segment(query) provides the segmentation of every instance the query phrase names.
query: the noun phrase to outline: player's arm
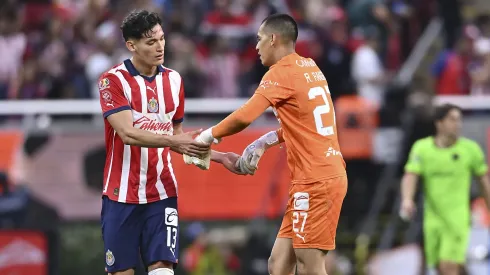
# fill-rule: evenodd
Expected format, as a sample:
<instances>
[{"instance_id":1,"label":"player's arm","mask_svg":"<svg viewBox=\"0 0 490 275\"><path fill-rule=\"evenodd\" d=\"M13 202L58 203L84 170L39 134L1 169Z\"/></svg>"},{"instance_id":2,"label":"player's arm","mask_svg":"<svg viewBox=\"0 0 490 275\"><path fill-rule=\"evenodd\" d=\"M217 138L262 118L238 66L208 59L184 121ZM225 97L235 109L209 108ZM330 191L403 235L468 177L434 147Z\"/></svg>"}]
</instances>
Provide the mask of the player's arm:
<instances>
[{"instance_id":1,"label":"player's arm","mask_svg":"<svg viewBox=\"0 0 490 275\"><path fill-rule=\"evenodd\" d=\"M231 114L218 124L212 128L212 136L217 139L235 134L243 130L264 113L271 105L269 101L264 97L260 95L255 94L242 106Z\"/></svg>"},{"instance_id":2,"label":"player's arm","mask_svg":"<svg viewBox=\"0 0 490 275\"><path fill-rule=\"evenodd\" d=\"M184 86L183 81L182 79L179 95L179 106L178 106L174 115L173 122L173 131L174 135L179 135L184 133L183 127L184 111L185 101ZM224 153L213 150L211 150L211 160L215 162L220 163L222 164L227 163L229 156L227 153Z\"/></svg>"},{"instance_id":3,"label":"player's arm","mask_svg":"<svg viewBox=\"0 0 490 275\"><path fill-rule=\"evenodd\" d=\"M268 149L284 142L283 132L282 128L279 128L279 129L271 131L263 135L247 146L248 147L252 147L251 150L252 148L255 152L257 150L264 149L264 151L268 150Z\"/></svg>"},{"instance_id":4,"label":"player's arm","mask_svg":"<svg viewBox=\"0 0 490 275\"><path fill-rule=\"evenodd\" d=\"M211 150L211 160L213 161L221 164L230 171L236 174L238 174L243 175L244 173L238 170L236 166L235 165L240 157L241 156L232 152L228 152L226 153L214 150ZM182 123L174 123L173 125L174 131L174 135L179 135L184 133Z\"/></svg>"},{"instance_id":5,"label":"player's arm","mask_svg":"<svg viewBox=\"0 0 490 275\"><path fill-rule=\"evenodd\" d=\"M483 197L486 203L488 209L490 209L490 181L487 174L488 172L488 166L485 159L484 154L478 144L474 143L475 147L473 151L472 172L477 179L480 186L480 190Z\"/></svg>"},{"instance_id":6,"label":"player's arm","mask_svg":"<svg viewBox=\"0 0 490 275\"><path fill-rule=\"evenodd\" d=\"M193 135L200 133L197 131L176 136L171 136L159 135L133 127L133 119L131 109L118 79L115 75L109 74L105 74L101 79L99 83L100 97L100 102L104 117L109 123L122 140L124 144L143 147L157 148L162 147L168 147L172 150L180 153L184 153L195 156L201 156L207 153L209 146L193 141Z\"/></svg>"},{"instance_id":7,"label":"player's arm","mask_svg":"<svg viewBox=\"0 0 490 275\"><path fill-rule=\"evenodd\" d=\"M212 150L211 151L211 160L218 163L222 163L223 161L223 155L226 154L218 151ZM184 133L182 123L174 123L173 126L173 131L174 135L179 135Z\"/></svg>"},{"instance_id":8,"label":"player's arm","mask_svg":"<svg viewBox=\"0 0 490 275\"><path fill-rule=\"evenodd\" d=\"M417 189L418 180L420 175L422 171L421 146L421 142L416 142L412 147L410 153L409 158L405 166L405 172L401 184L401 196L402 200L400 212L400 216L405 219L411 219L415 212L416 208L414 200Z\"/></svg>"},{"instance_id":9,"label":"player's arm","mask_svg":"<svg viewBox=\"0 0 490 275\"><path fill-rule=\"evenodd\" d=\"M401 191L402 201L414 201L416 192L417 190L417 184L419 179L419 175L411 172L405 172L405 173L402 178L401 185Z\"/></svg>"},{"instance_id":10,"label":"player's arm","mask_svg":"<svg viewBox=\"0 0 490 275\"><path fill-rule=\"evenodd\" d=\"M269 70L263 78L254 95L242 106L222 121L217 125L204 131L199 137L206 143L211 143L215 138L217 139L237 133L244 129L259 117L265 110L271 106L275 106L279 103L284 101L291 97L294 91L291 78L295 75L291 73L287 74L281 73L281 68Z\"/></svg>"},{"instance_id":11,"label":"player's arm","mask_svg":"<svg viewBox=\"0 0 490 275\"><path fill-rule=\"evenodd\" d=\"M106 118L116 132L121 138L124 144L150 148L155 148L168 147L173 151L180 153L184 153L191 156L201 157L201 156L206 154L209 149L209 145L204 144L194 141L193 136L199 134L200 130L172 136L159 135L133 127L132 113L128 110L123 110L116 113L111 114Z\"/></svg>"},{"instance_id":12,"label":"player's arm","mask_svg":"<svg viewBox=\"0 0 490 275\"><path fill-rule=\"evenodd\" d=\"M210 144L216 139L235 134L243 130L260 116L268 108L286 100L295 92L291 83L291 77L287 77L281 76L280 69L275 70L269 70L264 77L254 95L242 106L222 121L219 124L204 131L197 137L198 140L205 143ZM239 159L242 161L244 155Z\"/></svg>"},{"instance_id":13,"label":"player's arm","mask_svg":"<svg viewBox=\"0 0 490 275\"><path fill-rule=\"evenodd\" d=\"M490 210L490 181L487 174L484 175L480 176L477 178L479 183L482 195L486 203L488 209Z\"/></svg>"},{"instance_id":14,"label":"player's arm","mask_svg":"<svg viewBox=\"0 0 490 275\"><path fill-rule=\"evenodd\" d=\"M106 118L111 125L122 140L124 144L129 145L144 147L154 148L163 147L171 147L171 140L169 136L161 135L157 135L147 131L139 129L133 127L133 120L131 111L127 110L121 110L121 111L108 115Z\"/></svg>"},{"instance_id":15,"label":"player's arm","mask_svg":"<svg viewBox=\"0 0 490 275\"><path fill-rule=\"evenodd\" d=\"M270 102L263 96L255 94L241 107L215 126L206 130L196 138L201 142L211 144L214 139L219 139L223 137L235 134L243 130L255 120L270 106ZM244 173L253 174L251 170L238 169L235 165L238 161L239 157L231 165L231 169L227 167L226 156L235 158L235 156L222 155L222 152L211 151L211 159L216 162L223 163L231 172L242 174ZM262 155L264 150L261 150L260 156ZM242 154L241 162L243 163L243 156ZM255 159L257 163L260 157ZM273 131L274 135L277 132Z\"/></svg>"}]
</instances>

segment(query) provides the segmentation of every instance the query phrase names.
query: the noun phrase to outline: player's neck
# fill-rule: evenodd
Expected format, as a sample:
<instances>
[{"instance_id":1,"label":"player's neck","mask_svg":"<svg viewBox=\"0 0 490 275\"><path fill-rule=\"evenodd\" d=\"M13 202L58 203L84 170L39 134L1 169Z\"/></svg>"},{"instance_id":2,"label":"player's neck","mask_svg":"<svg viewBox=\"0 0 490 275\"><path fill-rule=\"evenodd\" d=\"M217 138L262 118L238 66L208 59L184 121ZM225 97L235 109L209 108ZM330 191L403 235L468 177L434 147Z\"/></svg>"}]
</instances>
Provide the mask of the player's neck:
<instances>
[{"instance_id":1,"label":"player's neck","mask_svg":"<svg viewBox=\"0 0 490 275\"><path fill-rule=\"evenodd\" d=\"M295 49L293 48L285 47L281 47L276 50L275 58L276 56L276 63L286 56L290 55L291 54L295 53Z\"/></svg>"},{"instance_id":2,"label":"player's neck","mask_svg":"<svg viewBox=\"0 0 490 275\"><path fill-rule=\"evenodd\" d=\"M441 135L436 135L434 141L437 147L444 148L450 147L451 146L456 143L457 140L458 139L453 137Z\"/></svg>"},{"instance_id":3,"label":"player's neck","mask_svg":"<svg viewBox=\"0 0 490 275\"><path fill-rule=\"evenodd\" d=\"M145 76L152 77L156 74L157 68L156 66L149 66L137 59L138 58L133 57L132 59L131 57L131 61L136 70L142 75Z\"/></svg>"}]
</instances>

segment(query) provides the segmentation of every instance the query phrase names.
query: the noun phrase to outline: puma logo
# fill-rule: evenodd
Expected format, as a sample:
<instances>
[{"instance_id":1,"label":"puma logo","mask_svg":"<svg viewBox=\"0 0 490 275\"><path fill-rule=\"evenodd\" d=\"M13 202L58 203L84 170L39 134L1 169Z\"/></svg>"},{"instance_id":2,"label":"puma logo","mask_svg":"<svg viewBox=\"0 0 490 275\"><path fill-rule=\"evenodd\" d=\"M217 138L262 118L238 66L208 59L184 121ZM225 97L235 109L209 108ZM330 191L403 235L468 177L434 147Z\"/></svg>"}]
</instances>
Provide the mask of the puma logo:
<instances>
[{"instance_id":1,"label":"puma logo","mask_svg":"<svg viewBox=\"0 0 490 275\"><path fill-rule=\"evenodd\" d=\"M147 86L146 85L147 90L149 90L153 92L155 94L156 94L155 89L151 87Z\"/></svg>"},{"instance_id":2,"label":"puma logo","mask_svg":"<svg viewBox=\"0 0 490 275\"><path fill-rule=\"evenodd\" d=\"M297 233L296 236L302 239L305 244L306 242L305 240L306 234L303 236L302 236Z\"/></svg>"}]
</instances>

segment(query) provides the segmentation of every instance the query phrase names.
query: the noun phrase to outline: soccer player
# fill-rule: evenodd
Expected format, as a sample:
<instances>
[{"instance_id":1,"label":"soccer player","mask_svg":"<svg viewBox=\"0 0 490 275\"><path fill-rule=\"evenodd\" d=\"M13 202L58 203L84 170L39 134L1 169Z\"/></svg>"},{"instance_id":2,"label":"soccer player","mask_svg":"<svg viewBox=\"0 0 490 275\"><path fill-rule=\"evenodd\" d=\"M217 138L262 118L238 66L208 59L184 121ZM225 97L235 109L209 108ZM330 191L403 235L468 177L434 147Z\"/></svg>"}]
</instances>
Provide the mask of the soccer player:
<instances>
[{"instance_id":1,"label":"soccer player","mask_svg":"<svg viewBox=\"0 0 490 275\"><path fill-rule=\"evenodd\" d=\"M105 120L106 161L104 171L103 201L101 215L102 231L106 260L106 269L110 274L131 275L139 261L140 256L151 275L165 275L174 274L173 269L178 260L178 235L179 229L177 205L177 182L172 168L170 150L188 155L201 157L209 154L209 145L196 142L193 137L201 131L183 133L182 124L184 113L184 90L181 76L177 72L162 66L163 62L165 41L160 19L157 14L146 11L138 11L130 14L124 19L121 28L128 49L133 57L114 67L102 75L99 82L100 102ZM238 171L233 167L240 155L211 151L211 159L222 164L234 173Z\"/></svg>"},{"instance_id":2,"label":"soccer player","mask_svg":"<svg viewBox=\"0 0 490 275\"><path fill-rule=\"evenodd\" d=\"M444 275L460 274L459 270L465 262L470 230L470 189L472 176L476 176L482 188L484 197L488 206L490 195L490 185L486 175L488 168L482 151L477 142L459 136L462 123L462 112L456 105L445 104L436 108L435 117L436 135L417 140L412 147L405 169L401 185L402 202L400 212L401 218L408 219L413 218L416 208L414 201L418 178L423 179L424 205L424 220L423 224L425 257L428 268L436 268L439 274Z\"/></svg>"},{"instance_id":3,"label":"soccer player","mask_svg":"<svg viewBox=\"0 0 490 275\"><path fill-rule=\"evenodd\" d=\"M325 268L325 257L327 252L334 249L336 232L340 211L347 189L347 179L344 160L340 152L336 131L334 110L327 82L323 74L312 59L299 56L295 51L295 45L298 35L298 27L293 18L285 14L275 14L265 19L258 31L256 47L263 65L269 68L256 91L249 101L218 124L202 132L197 139L208 144L217 139L237 133L243 130L271 106L281 126L278 130L266 134L247 147L239 162L242 171L252 174L260 157L266 149L284 142L287 148L288 165L292 174L292 185L290 189L287 209L269 260L269 273L275 275L293 274L296 264L299 274L327 274Z\"/></svg>"}]
</instances>

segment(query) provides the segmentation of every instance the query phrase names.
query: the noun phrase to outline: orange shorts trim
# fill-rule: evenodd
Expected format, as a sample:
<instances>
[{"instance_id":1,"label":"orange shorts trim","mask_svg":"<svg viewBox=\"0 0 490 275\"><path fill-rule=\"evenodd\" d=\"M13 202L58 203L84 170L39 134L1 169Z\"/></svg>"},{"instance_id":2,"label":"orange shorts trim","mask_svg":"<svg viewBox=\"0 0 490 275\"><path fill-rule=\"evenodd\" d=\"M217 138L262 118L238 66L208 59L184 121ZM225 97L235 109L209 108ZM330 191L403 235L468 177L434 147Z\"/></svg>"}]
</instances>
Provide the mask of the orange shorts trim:
<instances>
[{"instance_id":1,"label":"orange shorts trim","mask_svg":"<svg viewBox=\"0 0 490 275\"><path fill-rule=\"evenodd\" d=\"M307 185L301 184L292 184L289 191L289 198L287 207L277 238L292 238L293 248L313 248L325 250L334 250L336 233L341 209L347 190L347 176L339 176L341 177L331 178Z\"/></svg>"}]
</instances>

